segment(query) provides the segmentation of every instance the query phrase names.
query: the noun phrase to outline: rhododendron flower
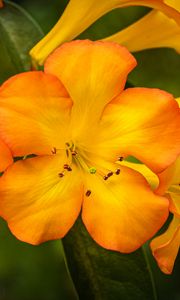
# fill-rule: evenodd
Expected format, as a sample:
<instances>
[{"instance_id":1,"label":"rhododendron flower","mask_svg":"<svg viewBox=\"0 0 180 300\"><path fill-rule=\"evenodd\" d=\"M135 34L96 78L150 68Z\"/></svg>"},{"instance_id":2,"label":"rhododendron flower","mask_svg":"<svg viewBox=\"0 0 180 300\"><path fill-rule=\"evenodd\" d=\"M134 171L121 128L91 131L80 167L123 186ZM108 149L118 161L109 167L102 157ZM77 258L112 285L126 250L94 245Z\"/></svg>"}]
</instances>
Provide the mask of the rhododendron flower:
<instances>
[{"instance_id":1,"label":"rhododendron flower","mask_svg":"<svg viewBox=\"0 0 180 300\"><path fill-rule=\"evenodd\" d=\"M178 52L180 52L180 25L174 19L170 18L163 13L157 10L153 10L142 18L136 22L126 28L111 36L103 40L109 41L113 41L121 44L125 46L132 52L138 51L151 48L167 47L174 48ZM165 3L173 7L180 12L180 0L166 0Z\"/></svg>"},{"instance_id":2,"label":"rhododendron flower","mask_svg":"<svg viewBox=\"0 0 180 300\"><path fill-rule=\"evenodd\" d=\"M168 215L168 202L167 198L154 194L144 177L139 173L119 163L128 155L133 155L139 159L155 172L161 172L175 160L180 151L180 115L178 105L171 95L158 89L140 88L133 88L122 91L128 74L136 64L135 59L125 48L113 43L109 43L85 41L76 41L65 44L56 50L46 61L44 72L33 71L16 75L3 84L0 90L0 134L2 139L10 148L14 156L24 156L25 160L18 161L8 168L0 180L0 214L8 223L11 230L19 239L33 244L37 244L47 240L61 238L68 232L82 209L82 219L87 229L95 241L105 248L126 252L135 250L156 233L165 221ZM36 154L34 158L26 158L31 154Z\"/></svg>"},{"instance_id":3,"label":"rhododendron flower","mask_svg":"<svg viewBox=\"0 0 180 300\"><path fill-rule=\"evenodd\" d=\"M35 62L42 64L49 54L56 48L63 43L71 40L78 36L82 32L92 24L99 18L108 12L116 8L121 7L132 6L136 5L143 6L147 6L161 11L170 18L165 17L165 21L168 20L168 25L163 29L164 33L168 27L168 35L170 30L174 30L171 33L172 35L178 31L176 23L180 25L180 15L177 10L170 6L164 3L166 2L168 3L172 1L180 1L178 0L165 0L167 1L159 0L98 0L100 1L92 0L70 0L63 14L57 23L52 29L30 52L30 54ZM132 42L133 45L136 44L136 40L142 38L142 40L147 39L139 34L142 33L137 31L135 37L135 38ZM147 26L151 26L145 22L145 28L142 28L146 31ZM162 33L162 25L160 29L156 29ZM169 23L173 23L169 30ZM132 34L131 30L130 30L130 37ZM158 48L160 43L158 40ZM153 12L152 16L155 14ZM120 40L116 38L116 40ZM156 19L156 13L155 16ZM161 14L160 17L161 20Z\"/></svg>"}]
</instances>

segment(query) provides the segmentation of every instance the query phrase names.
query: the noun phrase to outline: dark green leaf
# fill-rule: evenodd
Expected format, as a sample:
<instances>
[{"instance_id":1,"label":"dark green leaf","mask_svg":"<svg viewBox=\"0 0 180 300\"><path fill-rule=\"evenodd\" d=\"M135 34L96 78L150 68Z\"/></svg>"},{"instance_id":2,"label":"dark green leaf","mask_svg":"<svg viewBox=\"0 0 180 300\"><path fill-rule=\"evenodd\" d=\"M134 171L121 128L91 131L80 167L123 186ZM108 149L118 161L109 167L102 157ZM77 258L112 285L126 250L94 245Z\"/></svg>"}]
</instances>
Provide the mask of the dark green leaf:
<instances>
[{"instance_id":1,"label":"dark green leaf","mask_svg":"<svg viewBox=\"0 0 180 300\"><path fill-rule=\"evenodd\" d=\"M176 97L180 97L180 56L173 49L163 49L153 49L144 51L134 54L138 62L138 66L134 70L129 76L129 82L136 86L141 86L159 88L167 91L171 93Z\"/></svg>"},{"instance_id":2,"label":"dark green leaf","mask_svg":"<svg viewBox=\"0 0 180 300\"><path fill-rule=\"evenodd\" d=\"M141 249L131 254L123 254L113 251L106 250L96 244L91 238L84 227L80 218L79 218L73 227L63 240L64 249L66 254L67 261L70 272L80 299L93 300L152 300L156 299L154 287L152 280L151 274L146 261L143 250Z\"/></svg>"},{"instance_id":3,"label":"dark green leaf","mask_svg":"<svg viewBox=\"0 0 180 300\"><path fill-rule=\"evenodd\" d=\"M31 66L31 62L28 53L31 48L43 37L43 33L39 26L25 10L21 8L17 5L8 1L5 1L4 6L0 11L0 67L0 81L1 83L10 76L20 72L30 70Z\"/></svg>"}]
</instances>

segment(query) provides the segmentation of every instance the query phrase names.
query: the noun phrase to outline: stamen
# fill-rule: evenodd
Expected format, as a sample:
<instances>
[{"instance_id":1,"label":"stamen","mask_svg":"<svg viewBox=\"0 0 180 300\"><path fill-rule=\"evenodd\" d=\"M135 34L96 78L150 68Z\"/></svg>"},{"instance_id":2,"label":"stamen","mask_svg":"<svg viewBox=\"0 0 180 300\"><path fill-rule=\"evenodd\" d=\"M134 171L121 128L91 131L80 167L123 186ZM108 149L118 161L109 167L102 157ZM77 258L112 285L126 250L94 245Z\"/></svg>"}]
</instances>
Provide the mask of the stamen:
<instances>
[{"instance_id":1,"label":"stamen","mask_svg":"<svg viewBox=\"0 0 180 300\"><path fill-rule=\"evenodd\" d=\"M85 197L89 197L91 195L91 191L89 190L87 190L85 195L87 196Z\"/></svg>"},{"instance_id":2,"label":"stamen","mask_svg":"<svg viewBox=\"0 0 180 300\"><path fill-rule=\"evenodd\" d=\"M72 171L72 168L69 166L68 165L67 171Z\"/></svg>"},{"instance_id":3,"label":"stamen","mask_svg":"<svg viewBox=\"0 0 180 300\"><path fill-rule=\"evenodd\" d=\"M69 153L68 149L66 149L66 153L67 159L69 157Z\"/></svg>"},{"instance_id":4,"label":"stamen","mask_svg":"<svg viewBox=\"0 0 180 300\"><path fill-rule=\"evenodd\" d=\"M109 178L106 174L103 178L105 180L107 180Z\"/></svg>"},{"instance_id":5,"label":"stamen","mask_svg":"<svg viewBox=\"0 0 180 300\"><path fill-rule=\"evenodd\" d=\"M54 146L51 151L52 154L56 154L57 152L57 150Z\"/></svg>"},{"instance_id":6,"label":"stamen","mask_svg":"<svg viewBox=\"0 0 180 300\"><path fill-rule=\"evenodd\" d=\"M120 173L120 169L118 168L115 172L116 175L119 175Z\"/></svg>"},{"instance_id":7,"label":"stamen","mask_svg":"<svg viewBox=\"0 0 180 300\"><path fill-rule=\"evenodd\" d=\"M61 179L64 175L63 173L59 173L58 175Z\"/></svg>"}]
</instances>

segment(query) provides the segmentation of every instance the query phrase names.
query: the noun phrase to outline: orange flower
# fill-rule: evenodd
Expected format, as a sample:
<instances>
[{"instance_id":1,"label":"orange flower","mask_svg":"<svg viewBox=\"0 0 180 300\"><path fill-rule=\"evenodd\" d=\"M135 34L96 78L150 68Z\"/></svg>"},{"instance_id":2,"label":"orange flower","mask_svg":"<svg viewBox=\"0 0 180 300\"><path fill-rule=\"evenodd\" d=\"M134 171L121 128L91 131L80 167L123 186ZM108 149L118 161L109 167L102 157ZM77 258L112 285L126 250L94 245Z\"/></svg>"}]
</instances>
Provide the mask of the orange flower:
<instances>
[{"instance_id":1,"label":"orange flower","mask_svg":"<svg viewBox=\"0 0 180 300\"><path fill-rule=\"evenodd\" d=\"M0 8L3 7L3 3L2 0L0 0Z\"/></svg>"},{"instance_id":2,"label":"orange flower","mask_svg":"<svg viewBox=\"0 0 180 300\"><path fill-rule=\"evenodd\" d=\"M160 228L168 216L168 200L164 197L155 195L142 175L128 167L115 163L119 159L131 155L135 156L156 172L161 172L174 161L180 151L180 115L177 103L170 94L157 89L135 88L123 90L127 75L136 64L135 58L124 48L116 44L105 42L77 41L65 44L55 51L48 59L45 64L45 72L29 72L17 75L11 78L3 84L0 90L0 134L5 143L9 146L14 156L24 156L35 154L35 158L28 158L17 162L10 166L0 180L0 192L1 196L0 209L1 216L6 219L12 232L20 239L33 244L37 244L47 240L60 238L64 236L74 223L82 207L82 218L87 229L96 242L106 248L128 253L138 248Z\"/></svg>"}]
</instances>

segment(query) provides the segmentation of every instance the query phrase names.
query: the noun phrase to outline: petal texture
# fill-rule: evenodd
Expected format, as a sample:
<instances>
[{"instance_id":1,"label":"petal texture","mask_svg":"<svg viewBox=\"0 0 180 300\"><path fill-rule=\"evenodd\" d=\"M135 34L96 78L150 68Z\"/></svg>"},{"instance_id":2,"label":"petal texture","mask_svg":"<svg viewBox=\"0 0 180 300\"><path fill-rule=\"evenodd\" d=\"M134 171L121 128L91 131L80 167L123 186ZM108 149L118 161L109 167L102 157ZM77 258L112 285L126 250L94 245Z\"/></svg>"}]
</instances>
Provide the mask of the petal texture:
<instances>
[{"instance_id":1,"label":"petal texture","mask_svg":"<svg viewBox=\"0 0 180 300\"><path fill-rule=\"evenodd\" d=\"M58 79L51 75L44 74L43 72L37 72L26 72L12 77L3 84L0 89L0 134L2 138L12 151L14 156L21 156L29 154L50 154L53 147L62 148L66 140L66 136L68 135L68 127L70 110L72 105L72 101L68 97L67 93L63 86Z\"/></svg>"},{"instance_id":2,"label":"petal texture","mask_svg":"<svg viewBox=\"0 0 180 300\"><path fill-rule=\"evenodd\" d=\"M91 191L91 195L84 199L82 215L85 226L95 241L102 246L108 249L115 250L126 253L132 252L142 245L147 240L160 228L165 221L168 215L168 202L166 198L155 195L151 190L145 179L137 172L121 165L121 171L120 175L114 175L106 181L93 174L87 181L87 189Z\"/></svg>"},{"instance_id":3,"label":"petal texture","mask_svg":"<svg viewBox=\"0 0 180 300\"><path fill-rule=\"evenodd\" d=\"M67 43L57 49L47 60L45 64L45 72L55 75L60 79L66 88L72 99L74 104L73 109L72 116L76 125L80 122L83 126L89 121L89 126L99 118L106 104L109 102L123 90L128 73L133 69L136 64L136 62L134 58L125 48L113 43L95 42L86 40L84 41L74 41L70 43Z\"/></svg>"},{"instance_id":4,"label":"petal texture","mask_svg":"<svg viewBox=\"0 0 180 300\"><path fill-rule=\"evenodd\" d=\"M180 150L180 115L178 105L171 95L163 91L157 89L139 88L132 88L124 91L118 98L108 105L103 114L101 126L102 128L99 132L99 147L97 147L102 154L107 152L107 156L111 154L113 159L115 159L112 154L121 153L125 155L132 155L144 163L156 173L160 172L163 170L175 160Z\"/></svg>"},{"instance_id":5,"label":"petal texture","mask_svg":"<svg viewBox=\"0 0 180 300\"><path fill-rule=\"evenodd\" d=\"M54 156L50 156L38 157L17 162L10 167L0 179L0 192L1 196L0 209L0 214L8 223L10 229L15 236L21 240L33 244L38 244L45 241L63 237L71 227L75 221L80 211L82 200L82 186L78 173L75 169L71 172L68 172L62 179L57 175L62 170L64 157L57 155Z\"/></svg>"},{"instance_id":6,"label":"petal texture","mask_svg":"<svg viewBox=\"0 0 180 300\"><path fill-rule=\"evenodd\" d=\"M155 258L161 270L166 274L171 274L173 269L174 263L179 250L180 244L180 218L174 217L169 227L165 233L155 238L151 243L151 248L153 255Z\"/></svg>"}]
</instances>

